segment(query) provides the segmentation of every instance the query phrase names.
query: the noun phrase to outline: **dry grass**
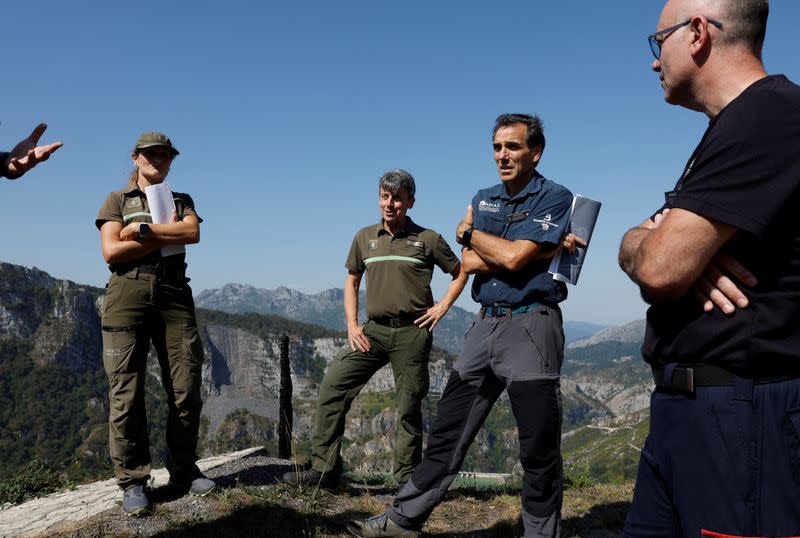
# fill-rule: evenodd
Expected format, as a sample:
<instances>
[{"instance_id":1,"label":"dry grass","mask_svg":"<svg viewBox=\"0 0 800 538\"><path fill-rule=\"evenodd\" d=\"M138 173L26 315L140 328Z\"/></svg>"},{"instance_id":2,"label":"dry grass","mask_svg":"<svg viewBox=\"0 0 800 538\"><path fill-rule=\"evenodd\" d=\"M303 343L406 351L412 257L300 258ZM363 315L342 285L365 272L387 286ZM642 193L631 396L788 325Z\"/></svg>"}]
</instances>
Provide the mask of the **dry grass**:
<instances>
[{"instance_id":1,"label":"dry grass","mask_svg":"<svg viewBox=\"0 0 800 538\"><path fill-rule=\"evenodd\" d=\"M391 501L393 491L383 487L368 487L351 483L334 495L315 488L296 487L280 484L223 488L217 493L203 499L178 499L160 504L149 518L134 520L122 516L118 507L90 520L61 529L57 536L205 536L244 536L326 538L342 538L349 536L345 527L347 520L368 517L382 512ZM433 512L423 530L423 536L471 538L506 538L522 536L519 494L513 491L461 488L448 493L445 499ZM618 485L597 485L566 490L563 511L563 538L607 538L619 536L633 488L632 484Z\"/></svg>"}]
</instances>

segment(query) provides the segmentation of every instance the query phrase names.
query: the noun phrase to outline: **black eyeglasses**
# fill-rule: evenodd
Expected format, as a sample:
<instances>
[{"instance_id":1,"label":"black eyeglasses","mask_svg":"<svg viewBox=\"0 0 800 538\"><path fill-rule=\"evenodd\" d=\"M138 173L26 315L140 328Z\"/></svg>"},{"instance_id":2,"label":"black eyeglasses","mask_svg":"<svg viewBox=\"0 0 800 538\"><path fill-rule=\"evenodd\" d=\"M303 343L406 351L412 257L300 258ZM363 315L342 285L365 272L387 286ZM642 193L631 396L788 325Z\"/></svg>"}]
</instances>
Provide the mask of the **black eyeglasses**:
<instances>
[{"instance_id":1,"label":"black eyeglasses","mask_svg":"<svg viewBox=\"0 0 800 538\"><path fill-rule=\"evenodd\" d=\"M647 37L652 53L657 60L660 60L661 50L663 42L675 31L680 28L689 24L692 19L685 20L686 21L654 33ZM722 23L707 17L707 22L720 29L724 28L723 27Z\"/></svg>"}]
</instances>

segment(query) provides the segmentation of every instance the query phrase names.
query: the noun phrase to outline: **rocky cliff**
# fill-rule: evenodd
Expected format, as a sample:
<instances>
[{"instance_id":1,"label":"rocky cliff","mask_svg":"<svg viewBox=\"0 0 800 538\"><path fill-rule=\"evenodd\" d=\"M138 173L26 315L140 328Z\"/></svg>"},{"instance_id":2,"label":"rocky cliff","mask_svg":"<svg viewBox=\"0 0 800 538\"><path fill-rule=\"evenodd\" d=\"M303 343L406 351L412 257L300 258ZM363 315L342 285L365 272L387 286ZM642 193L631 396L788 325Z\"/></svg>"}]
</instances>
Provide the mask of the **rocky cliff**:
<instances>
[{"instance_id":1,"label":"rocky cliff","mask_svg":"<svg viewBox=\"0 0 800 538\"><path fill-rule=\"evenodd\" d=\"M102 362L99 314L104 296L101 289L52 278L41 270L0 263L0 433L0 474L37 455L50 459L80 459L85 466L108 465L105 456L107 388ZM308 443L316 391L328 364L347 343L341 332L270 315L224 313L201 309L197 312L206 356L202 374L204 401L203 449L206 453L240 447L243 443L274 440L278 415L279 343L281 333L289 335L295 410L295 437L300 451ZM636 352L635 338L609 331L609 337L623 340L595 340L568 348L563 381L565 431L646 408L649 380L640 360L631 358ZM386 367L373 377L348 416L344 454L352 467L364 470L386 470L391 460L395 431L392 370ZM477 438L468 461L476 470L506 470L517 464L516 430L508 402L502 398ZM163 450L164 404L157 361L152 356L149 362L148 403L155 460ZM426 427L446 381L454 356L435 348L430 365L431 395L424 404ZM297 292L283 288L273 301L290 300ZM334 289L323 302L341 303Z\"/></svg>"}]
</instances>

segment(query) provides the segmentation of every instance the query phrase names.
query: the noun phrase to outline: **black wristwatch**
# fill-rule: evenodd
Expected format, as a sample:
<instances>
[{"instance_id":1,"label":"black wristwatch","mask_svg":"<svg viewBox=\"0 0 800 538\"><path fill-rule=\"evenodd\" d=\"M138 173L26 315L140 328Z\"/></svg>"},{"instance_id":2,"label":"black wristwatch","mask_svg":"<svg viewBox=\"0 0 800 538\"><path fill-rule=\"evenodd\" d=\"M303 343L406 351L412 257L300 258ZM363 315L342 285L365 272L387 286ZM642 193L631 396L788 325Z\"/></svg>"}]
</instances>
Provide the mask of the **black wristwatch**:
<instances>
[{"instance_id":1,"label":"black wristwatch","mask_svg":"<svg viewBox=\"0 0 800 538\"><path fill-rule=\"evenodd\" d=\"M148 223L141 223L139 230L140 235L140 239L144 239L151 233L151 229Z\"/></svg>"},{"instance_id":2,"label":"black wristwatch","mask_svg":"<svg viewBox=\"0 0 800 538\"><path fill-rule=\"evenodd\" d=\"M463 232L460 243L463 246L469 248L471 245L471 239L474 228L470 227Z\"/></svg>"}]
</instances>

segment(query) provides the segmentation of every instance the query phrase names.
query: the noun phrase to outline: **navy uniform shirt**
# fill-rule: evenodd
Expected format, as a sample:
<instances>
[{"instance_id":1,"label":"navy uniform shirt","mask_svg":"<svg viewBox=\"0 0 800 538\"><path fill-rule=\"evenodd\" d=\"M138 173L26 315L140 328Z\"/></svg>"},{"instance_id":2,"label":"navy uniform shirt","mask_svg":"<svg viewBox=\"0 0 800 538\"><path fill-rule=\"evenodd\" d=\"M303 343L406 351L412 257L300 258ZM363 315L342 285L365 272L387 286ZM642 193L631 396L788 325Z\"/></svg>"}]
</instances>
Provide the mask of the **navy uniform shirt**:
<instances>
[{"instance_id":1,"label":"navy uniform shirt","mask_svg":"<svg viewBox=\"0 0 800 538\"><path fill-rule=\"evenodd\" d=\"M525 188L514 197L509 196L503 183L479 191L472 201L474 228L511 241L520 240L530 240L548 247L559 243L566 233L573 196L568 189L547 179L535 172L534 176ZM517 272L504 272L492 274L476 274L472 285L472 298L483 306L497 306L514 307L527 305L537 302L548 304L556 304L567 298L566 284L554 280L548 271L550 259L531 262Z\"/></svg>"}]
</instances>

